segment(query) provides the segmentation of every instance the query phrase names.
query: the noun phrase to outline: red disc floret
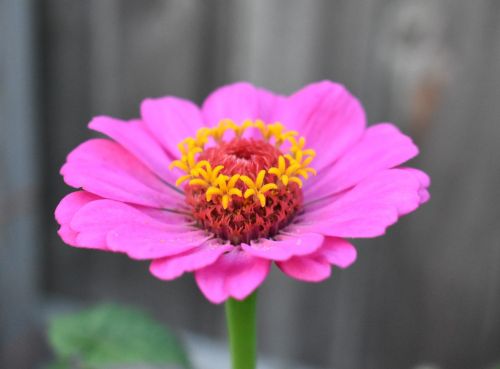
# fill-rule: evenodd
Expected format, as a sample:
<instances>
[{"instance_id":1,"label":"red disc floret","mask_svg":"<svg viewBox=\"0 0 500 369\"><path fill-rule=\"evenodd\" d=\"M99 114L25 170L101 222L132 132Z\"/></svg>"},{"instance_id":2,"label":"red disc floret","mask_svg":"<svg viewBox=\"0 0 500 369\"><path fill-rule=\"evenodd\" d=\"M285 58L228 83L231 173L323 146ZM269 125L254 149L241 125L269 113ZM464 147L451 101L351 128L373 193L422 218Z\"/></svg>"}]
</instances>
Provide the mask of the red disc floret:
<instances>
[{"instance_id":1,"label":"red disc floret","mask_svg":"<svg viewBox=\"0 0 500 369\"><path fill-rule=\"evenodd\" d=\"M269 238L274 236L284 227L289 224L300 209L302 204L302 192L298 185L292 182L287 185L280 183L275 175L267 173L265 177L265 183L277 183L277 188L267 192L265 206L262 206L254 196L247 197L233 197L227 208L223 207L221 201L217 197L207 202L206 195L206 189L201 186L187 184L185 187L186 201L192 210L193 216L201 227L213 233L221 239L228 240L235 245L248 242L261 238ZM247 176L255 180L259 172L277 166L279 157L283 155L275 146L265 141L256 139L235 138L228 142L219 142L215 146L205 149L199 156L199 160L206 160L214 167L220 165L224 166L221 173L228 176L236 175ZM243 182L239 181L235 186L244 192L247 188Z\"/></svg>"},{"instance_id":2,"label":"red disc floret","mask_svg":"<svg viewBox=\"0 0 500 369\"><path fill-rule=\"evenodd\" d=\"M222 173L230 176L237 174L246 175L255 179L259 171L263 169L267 170L275 165L278 161L279 156L283 155L279 149L265 141L255 139L235 138L228 142L221 141L216 146L206 149L199 155L198 160L207 160L214 167L220 164L224 166Z\"/></svg>"}]
</instances>

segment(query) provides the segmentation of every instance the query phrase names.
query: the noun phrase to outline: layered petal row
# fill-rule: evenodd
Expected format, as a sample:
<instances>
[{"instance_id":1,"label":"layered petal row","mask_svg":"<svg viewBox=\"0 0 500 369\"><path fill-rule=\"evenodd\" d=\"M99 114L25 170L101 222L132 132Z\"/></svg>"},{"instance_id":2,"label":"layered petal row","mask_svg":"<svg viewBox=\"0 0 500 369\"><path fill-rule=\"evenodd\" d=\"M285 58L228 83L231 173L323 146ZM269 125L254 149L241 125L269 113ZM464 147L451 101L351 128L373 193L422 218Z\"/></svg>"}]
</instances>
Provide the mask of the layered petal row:
<instances>
[{"instance_id":1,"label":"layered petal row","mask_svg":"<svg viewBox=\"0 0 500 369\"><path fill-rule=\"evenodd\" d=\"M346 268L357 259L356 249L346 238L379 237L403 215L410 213L429 200L430 179L423 171L402 166L418 154L418 149L411 139L389 122L366 127L366 115L360 102L342 85L327 80L309 85L288 97L242 82L222 87L210 94L200 108L188 100L171 96L145 99L140 108L140 119L124 121L104 116L95 117L88 125L91 129L108 137L87 140L71 152L61 170L65 182L77 190L62 199L55 212L56 219L60 226L58 233L64 242L76 247L122 253L136 260L151 260L150 273L162 280L171 280L192 272L201 291L212 303L220 303L229 298L244 299L262 284L274 263L286 275L303 281L318 282L330 277L333 267ZM198 224L190 214L183 191L174 185L176 178L167 168L173 160L181 159L177 145L203 127L214 127L225 118L239 124L247 120L271 123L280 122L290 130L298 132L315 151L314 166L318 175L310 178L302 189L303 207L290 223L273 236L235 245L216 237ZM260 138L251 128L245 137Z\"/></svg>"}]
</instances>

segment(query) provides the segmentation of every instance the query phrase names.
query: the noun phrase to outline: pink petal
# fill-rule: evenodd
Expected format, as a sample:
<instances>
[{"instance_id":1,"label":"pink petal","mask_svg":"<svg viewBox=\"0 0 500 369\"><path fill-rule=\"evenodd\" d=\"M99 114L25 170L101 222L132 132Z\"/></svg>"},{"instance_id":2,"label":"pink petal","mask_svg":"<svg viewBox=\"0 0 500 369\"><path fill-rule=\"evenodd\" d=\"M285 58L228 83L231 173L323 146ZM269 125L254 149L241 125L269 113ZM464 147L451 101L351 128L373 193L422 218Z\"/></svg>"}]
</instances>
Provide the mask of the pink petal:
<instances>
[{"instance_id":1,"label":"pink petal","mask_svg":"<svg viewBox=\"0 0 500 369\"><path fill-rule=\"evenodd\" d=\"M71 229L69 225L65 224L61 225L57 232L63 241L65 243L72 246L77 246L77 242L76 238L78 234L73 230Z\"/></svg>"},{"instance_id":2,"label":"pink petal","mask_svg":"<svg viewBox=\"0 0 500 369\"><path fill-rule=\"evenodd\" d=\"M401 169L409 172L415 175L418 179L421 184L421 186L426 188L430 186L431 181L429 175L428 175L424 172L418 169L409 167L402 167L404 168L399 168Z\"/></svg>"},{"instance_id":3,"label":"pink petal","mask_svg":"<svg viewBox=\"0 0 500 369\"><path fill-rule=\"evenodd\" d=\"M298 233L294 234L282 234L275 237L275 240L267 239L261 239L257 241L252 241L250 245L242 244L243 250L252 255L258 257L271 260L276 260L280 261L287 260L294 256L311 254L320 248L323 242L324 238L322 235L311 233L305 233L303 234Z\"/></svg>"},{"instance_id":4,"label":"pink petal","mask_svg":"<svg viewBox=\"0 0 500 369\"><path fill-rule=\"evenodd\" d=\"M61 169L61 173L64 177L65 182L69 185L77 188L81 187L87 191L105 198L147 206L162 208L173 208L183 199L180 195L168 187L146 167L133 156L117 143L104 139L92 139L81 144L68 155L67 161Z\"/></svg>"},{"instance_id":5,"label":"pink petal","mask_svg":"<svg viewBox=\"0 0 500 369\"><path fill-rule=\"evenodd\" d=\"M174 183L176 178L168 168L168 164L171 160L167 155L160 145L150 134L145 128L144 123L138 120L127 122L110 117L102 116L94 118L89 124L89 128L107 135L121 145L138 159L159 177L167 182Z\"/></svg>"},{"instance_id":6,"label":"pink petal","mask_svg":"<svg viewBox=\"0 0 500 369\"><path fill-rule=\"evenodd\" d=\"M261 119L268 123L271 118L276 107L283 99L283 97L276 95L269 91L263 89L259 89L248 83L244 82L240 82L221 87L208 96L202 107L203 114L209 126L213 126L223 119L229 118L233 120L238 124L247 119L255 120L256 119Z\"/></svg>"},{"instance_id":7,"label":"pink petal","mask_svg":"<svg viewBox=\"0 0 500 369\"><path fill-rule=\"evenodd\" d=\"M203 231L193 231L181 233L172 230L165 227L160 227L144 224L135 224L133 225L123 225L115 228L107 234L107 244L110 250L114 251L127 253L130 258L143 260L144 259L154 259L179 254L199 246L212 237Z\"/></svg>"},{"instance_id":8,"label":"pink petal","mask_svg":"<svg viewBox=\"0 0 500 369\"><path fill-rule=\"evenodd\" d=\"M69 225L75 213L83 206L92 201L99 199L99 197L90 193L83 191L76 191L65 196L58 205L55 211L55 217L57 221L61 226L58 232L59 235L65 243L74 246L78 245L77 244L76 238L77 234Z\"/></svg>"},{"instance_id":9,"label":"pink petal","mask_svg":"<svg viewBox=\"0 0 500 369\"><path fill-rule=\"evenodd\" d=\"M213 264L195 272L195 279L200 289L209 301L217 304L222 302L231 297L242 300L252 293L265 280L270 268L270 261L255 257L245 252L240 247L234 247L231 251L223 255Z\"/></svg>"},{"instance_id":10,"label":"pink petal","mask_svg":"<svg viewBox=\"0 0 500 369\"><path fill-rule=\"evenodd\" d=\"M172 156L177 157L180 155L177 146L184 138L195 136L197 130L203 126L203 120L199 108L190 101L174 97L169 96L161 98L152 98L144 100L141 105L141 115L148 128L153 135L168 151Z\"/></svg>"},{"instance_id":11,"label":"pink petal","mask_svg":"<svg viewBox=\"0 0 500 369\"><path fill-rule=\"evenodd\" d=\"M133 206L148 216L162 223L170 224L175 225L184 225L189 226L194 224L194 220L182 214L177 213L155 208L139 206Z\"/></svg>"},{"instance_id":12,"label":"pink petal","mask_svg":"<svg viewBox=\"0 0 500 369\"><path fill-rule=\"evenodd\" d=\"M277 262L278 267L286 274L291 277L300 280L310 282L319 282L328 278L331 274L331 267L328 261L324 258L320 256L296 256L286 261Z\"/></svg>"},{"instance_id":13,"label":"pink petal","mask_svg":"<svg viewBox=\"0 0 500 369\"><path fill-rule=\"evenodd\" d=\"M340 238L332 237L325 237L325 241L320 249L316 253L315 255L319 255L326 259L329 263L342 268L346 268L350 266L356 260L357 256L357 252L354 246L345 240Z\"/></svg>"},{"instance_id":14,"label":"pink petal","mask_svg":"<svg viewBox=\"0 0 500 369\"><path fill-rule=\"evenodd\" d=\"M227 243L223 244L218 240L210 240L200 246L178 255L154 260L151 264L150 269L151 273L158 278L164 280L171 280L179 277L186 272L192 272L198 269L205 267L214 263L222 254L231 250L233 246Z\"/></svg>"},{"instance_id":15,"label":"pink petal","mask_svg":"<svg viewBox=\"0 0 500 369\"><path fill-rule=\"evenodd\" d=\"M364 180L351 190L338 197L331 203L325 202L325 206L312 210L307 211L294 227L301 229L305 232L316 232L331 236L344 237L374 237L384 234L387 227L396 222L399 216L406 214L416 209L420 203L419 191L421 187L420 183L414 174L400 169L390 169L379 172Z\"/></svg>"},{"instance_id":16,"label":"pink petal","mask_svg":"<svg viewBox=\"0 0 500 369\"><path fill-rule=\"evenodd\" d=\"M420 204L426 203L430 199L430 195L429 191L425 188L422 188L419 190Z\"/></svg>"},{"instance_id":17,"label":"pink petal","mask_svg":"<svg viewBox=\"0 0 500 369\"><path fill-rule=\"evenodd\" d=\"M257 96L259 103L259 112L258 117L265 122L270 123L274 123L276 118L276 114L280 108L282 104L286 102L287 98L281 95L276 94L266 89L258 88L257 91Z\"/></svg>"},{"instance_id":18,"label":"pink petal","mask_svg":"<svg viewBox=\"0 0 500 369\"><path fill-rule=\"evenodd\" d=\"M361 140L352 147L330 168L326 169L310 182L311 184L306 188L304 193L308 200L316 199L340 192L355 185L365 178L381 170L395 167L405 162L418 154L418 149L409 137L401 133L398 128L391 124L378 124L367 129Z\"/></svg>"},{"instance_id":19,"label":"pink petal","mask_svg":"<svg viewBox=\"0 0 500 369\"><path fill-rule=\"evenodd\" d=\"M414 174L418 179L421 185L419 192L420 199L420 203L422 204L426 202L430 199L430 195L427 189L430 185L431 181L430 182L430 177L424 172L420 170L413 168L406 167L404 168L400 168L402 169L410 172Z\"/></svg>"},{"instance_id":20,"label":"pink petal","mask_svg":"<svg viewBox=\"0 0 500 369\"><path fill-rule=\"evenodd\" d=\"M281 261L277 262L278 267L286 274L297 279L309 282L317 282L327 279L331 274L331 264L344 268L350 266L356 259L357 254L355 248L348 242L340 238L326 237L320 249L312 254L304 256L295 256L285 261Z\"/></svg>"},{"instance_id":21,"label":"pink petal","mask_svg":"<svg viewBox=\"0 0 500 369\"><path fill-rule=\"evenodd\" d=\"M337 159L351 146L360 139L365 128L366 122L365 112L357 99L350 94L344 86L328 81L323 81L316 83L310 84L289 97L287 101L281 105L275 115L276 120L282 122L288 129L298 131L301 136L305 136L307 147L316 150L317 154L311 165L319 171Z\"/></svg>"},{"instance_id":22,"label":"pink petal","mask_svg":"<svg viewBox=\"0 0 500 369\"><path fill-rule=\"evenodd\" d=\"M151 217L130 205L111 200L97 200L87 204L75 213L70 224L71 228L78 233L76 238L77 244L80 247L107 249L107 237L109 232L123 225L134 227L139 227L143 226L160 228L174 232L190 232L194 230L187 226L179 215L177 215L178 219L175 224L167 224Z\"/></svg>"},{"instance_id":23,"label":"pink petal","mask_svg":"<svg viewBox=\"0 0 500 369\"><path fill-rule=\"evenodd\" d=\"M99 199L99 197L93 194L83 191L75 191L65 196L60 202L57 207L55 211L55 217L59 224L65 224L69 223L72 219L75 213L82 207L88 203L95 200Z\"/></svg>"}]
</instances>

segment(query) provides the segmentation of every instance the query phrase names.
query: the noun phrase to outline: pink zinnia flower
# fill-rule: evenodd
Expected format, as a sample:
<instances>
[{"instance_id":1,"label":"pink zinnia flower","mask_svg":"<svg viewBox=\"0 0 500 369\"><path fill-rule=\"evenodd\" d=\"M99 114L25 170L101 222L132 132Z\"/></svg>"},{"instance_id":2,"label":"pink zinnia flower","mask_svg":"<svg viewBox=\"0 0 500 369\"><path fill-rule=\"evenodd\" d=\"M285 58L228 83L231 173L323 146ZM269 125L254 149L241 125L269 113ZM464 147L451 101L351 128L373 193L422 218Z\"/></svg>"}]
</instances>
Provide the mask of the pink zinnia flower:
<instances>
[{"instance_id":1,"label":"pink zinnia flower","mask_svg":"<svg viewBox=\"0 0 500 369\"><path fill-rule=\"evenodd\" d=\"M198 286L210 302L219 303L230 297L241 300L253 292L265 279L273 262L288 276L305 281L317 282L329 278L332 265L345 269L356 260L356 250L346 238L368 238L383 235L387 227L428 200L429 177L422 171L400 166L418 154L418 148L392 124L384 123L366 127L365 113L360 103L342 85L325 81L309 85L287 98L244 82L222 87L211 94L200 108L188 101L174 97L147 99L141 104L141 118L127 122L104 116L94 118L88 127L109 137L88 140L71 152L60 172L67 184L79 190L66 196L56 210L56 218L60 225L59 234L66 243L77 247L124 253L137 260L152 260L150 272L159 279L172 280L187 272L193 272Z\"/></svg>"}]
</instances>

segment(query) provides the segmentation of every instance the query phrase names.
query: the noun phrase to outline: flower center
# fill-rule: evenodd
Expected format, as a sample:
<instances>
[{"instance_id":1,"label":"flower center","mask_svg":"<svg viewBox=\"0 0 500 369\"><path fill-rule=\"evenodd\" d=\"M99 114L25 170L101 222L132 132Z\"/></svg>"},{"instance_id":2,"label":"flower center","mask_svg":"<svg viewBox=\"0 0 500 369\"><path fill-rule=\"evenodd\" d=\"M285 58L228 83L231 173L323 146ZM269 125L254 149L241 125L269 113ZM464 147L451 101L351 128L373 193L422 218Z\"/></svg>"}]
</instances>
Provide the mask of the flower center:
<instances>
[{"instance_id":1,"label":"flower center","mask_svg":"<svg viewBox=\"0 0 500 369\"><path fill-rule=\"evenodd\" d=\"M221 165L224 167L221 172L226 175L230 175L241 174L256 178L260 170L265 169L269 169L278 163L279 156L283 154L274 146L262 140L239 138L237 137L226 143L222 141L215 146L207 149L199 155L198 160L206 160L214 167Z\"/></svg>"},{"instance_id":2,"label":"flower center","mask_svg":"<svg viewBox=\"0 0 500 369\"><path fill-rule=\"evenodd\" d=\"M241 125L236 125L232 120L223 120L214 128L201 128L194 137L187 138L178 145L183 157L171 163L171 168L176 167L186 173L177 180L177 186L188 180L184 186L186 201L191 210L192 215L199 225L219 238L229 241L233 244L248 243L252 240L274 237L283 227L289 224L302 206L302 179L307 179L309 174L316 174L315 170L309 166L315 154L312 149L304 150L305 141L303 137L297 139L297 132L285 130L283 124L277 123L267 125L260 121L246 121ZM242 138L247 129L259 130L262 138ZM286 142L290 153L284 154L280 149Z\"/></svg>"}]
</instances>

